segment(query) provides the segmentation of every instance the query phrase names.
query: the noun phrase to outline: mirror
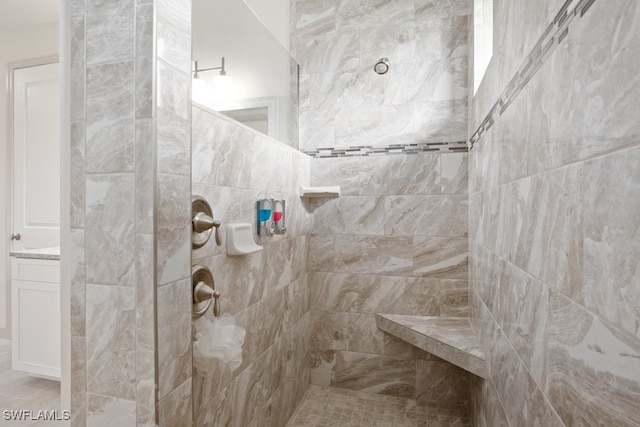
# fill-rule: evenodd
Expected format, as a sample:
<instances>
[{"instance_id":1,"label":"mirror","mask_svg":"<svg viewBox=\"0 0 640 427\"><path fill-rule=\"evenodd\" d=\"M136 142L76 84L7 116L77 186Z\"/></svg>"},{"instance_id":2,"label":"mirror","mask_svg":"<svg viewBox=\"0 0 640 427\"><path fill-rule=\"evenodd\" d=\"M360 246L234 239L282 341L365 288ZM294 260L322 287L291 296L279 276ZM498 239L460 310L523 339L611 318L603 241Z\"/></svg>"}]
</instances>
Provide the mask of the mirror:
<instances>
[{"instance_id":1,"label":"mirror","mask_svg":"<svg viewBox=\"0 0 640 427\"><path fill-rule=\"evenodd\" d=\"M193 87L193 101L219 112L264 134L298 149L298 65L280 43L267 29L245 2L241 0L193 0L192 54L193 70L198 70Z\"/></svg>"}]
</instances>

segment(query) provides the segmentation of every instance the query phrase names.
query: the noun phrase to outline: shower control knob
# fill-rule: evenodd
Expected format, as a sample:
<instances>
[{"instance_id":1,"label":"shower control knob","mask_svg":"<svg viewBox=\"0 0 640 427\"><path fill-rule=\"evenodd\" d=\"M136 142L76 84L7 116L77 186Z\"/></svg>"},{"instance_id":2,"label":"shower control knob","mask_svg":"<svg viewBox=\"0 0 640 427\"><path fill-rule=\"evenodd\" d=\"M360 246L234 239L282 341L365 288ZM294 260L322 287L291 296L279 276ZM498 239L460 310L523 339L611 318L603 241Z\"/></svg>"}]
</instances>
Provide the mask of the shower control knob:
<instances>
[{"instance_id":1,"label":"shower control knob","mask_svg":"<svg viewBox=\"0 0 640 427\"><path fill-rule=\"evenodd\" d=\"M214 299L213 308L213 313L216 318L220 316L220 304L219 299L221 295L219 291L214 290L212 295Z\"/></svg>"}]
</instances>

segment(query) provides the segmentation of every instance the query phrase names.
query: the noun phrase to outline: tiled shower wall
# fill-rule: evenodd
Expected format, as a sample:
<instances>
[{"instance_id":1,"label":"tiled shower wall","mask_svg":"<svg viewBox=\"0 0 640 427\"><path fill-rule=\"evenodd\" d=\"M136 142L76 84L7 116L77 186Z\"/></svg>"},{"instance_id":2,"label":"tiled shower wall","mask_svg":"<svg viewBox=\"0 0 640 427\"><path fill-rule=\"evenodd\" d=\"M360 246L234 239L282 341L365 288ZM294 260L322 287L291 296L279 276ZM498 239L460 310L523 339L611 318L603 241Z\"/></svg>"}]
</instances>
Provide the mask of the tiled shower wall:
<instances>
[{"instance_id":1,"label":"tiled shower wall","mask_svg":"<svg viewBox=\"0 0 640 427\"><path fill-rule=\"evenodd\" d=\"M377 329L374 313L442 316L467 316L467 226L467 153L450 154L425 154L333 159L312 159L312 185L341 185L342 194L338 199L310 199L306 204L314 216L310 255L313 328L311 337L312 359L311 383L418 399L418 403L452 409L468 406L469 377L466 372L444 361L419 350Z\"/></svg>"},{"instance_id":2,"label":"tiled shower wall","mask_svg":"<svg viewBox=\"0 0 640 427\"><path fill-rule=\"evenodd\" d=\"M309 184L310 158L298 151L266 137L219 114L193 106L193 194L204 196L210 203L216 220L221 221L222 246L217 247L212 239L204 246L193 251L193 263L208 266L213 274L217 290L221 292L221 313L231 313L247 333L243 351L242 365L231 373L216 365L211 372L194 369L194 425L274 426L283 427L309 385L309 347L310 325L308 250L311 218L299 196L299 186ZM256 201L266 197L285 200L287 233L268 237L253 236L264 249L254 254L243 256L228 256L225 251L227 223L248 222L256 229Z\"/></svg>"},{"instance_id":3,"label":"tiled shower wall","mask_svg":"<svg viewBox=\"0 0 640 427\"><path fill-rule=\"evenodd\" d=\"M640 261L640 125L637 114L640 96L640 4L635 0L589 2L549 0L541 2L496 2L494 8L494 55L480 89L471 102L470 135L475 131L513 78L550 24L554 31L577 11L566 31L561 29L553 43L561 41L503 113L494 115L494 122L470 150L470 276L472 321L490 362L491 377L475 389L474 400L476 426L523 425L563 426L586 425L640 426Z\"/></svg>"},{"instance_id":4,"label":"tiled shower wall","mask_svg":"<svg viewBox=\"0 0 640 427\"><path fill-rule=\"evenodd\" d=\"M88 0L72 2L71 79L71 264L72 424L78 426L191 425L190 267L190 45L191 19L190 2L168 0L108 2ZM156 331L156 309L160 329Z\"/></svg>"},{"instance_id":5,"label":"tiled shower wall","mask_svg":"<svg viewBox=\"0 0 640 427\"><path fill-rule=\"evenodd\" d=\"M341 185L342 195L338 198L305 201L314 218L310 254L313 329L311 337L312 357L312 383L410 397L427 403L458 408L468 400L468 375L448 363L417 350L376 329L374 312L467 316L467 153L424 153L420 154L311 159L312 185ZM301 148L306 151L357 146L386 147L397 145L465 141L467 125L467 31L469 7L467 0L406 0L392 2L292 0L292 48L300 66L300 114ZM372 67L380 57L389 57L391 70L384 76L375 74Z\"/></svg>"},{"instance_id":6,"label":"tiled shower wall","mask_svg":"<svg viewBox=\"0 0 640 427\"><path fill-rule=\"evenodd\" d=\"M469 0L435 0L355 1L291 0L291 51L300 65L300 149L307 150L329 147L372 146L466 140L467 112L467 20L469 12ZM372 68L382 56L390 60L390 71L384 75L377 75Z\"/></svg>"}]
</instances>

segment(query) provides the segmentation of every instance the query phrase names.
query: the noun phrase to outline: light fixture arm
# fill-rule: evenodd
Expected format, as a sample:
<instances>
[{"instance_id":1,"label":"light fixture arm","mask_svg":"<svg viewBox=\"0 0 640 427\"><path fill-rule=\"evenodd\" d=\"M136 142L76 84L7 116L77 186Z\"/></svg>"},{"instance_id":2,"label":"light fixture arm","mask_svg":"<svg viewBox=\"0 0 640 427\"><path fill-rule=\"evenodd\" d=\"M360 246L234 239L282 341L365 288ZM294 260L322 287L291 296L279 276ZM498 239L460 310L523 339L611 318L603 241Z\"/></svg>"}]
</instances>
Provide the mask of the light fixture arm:
<instances>
[{"instance_id":1,"label":"light fixture arm","mask_svg":"<svg viewBox=\"0 0 640 427\"><path fill-rule=\"evenodd\" d=\"M225 59L223 56L221 62L221 67L216 67L200 69L198 67L198 60L194 61L195 63L195 70L193 76L193 78L198 79L199 77L198 73L199 74L200 72L204 72L216 70L221 70L219 74L224 76L226 75L225 66Z\"/></svg>"}]
</instances>

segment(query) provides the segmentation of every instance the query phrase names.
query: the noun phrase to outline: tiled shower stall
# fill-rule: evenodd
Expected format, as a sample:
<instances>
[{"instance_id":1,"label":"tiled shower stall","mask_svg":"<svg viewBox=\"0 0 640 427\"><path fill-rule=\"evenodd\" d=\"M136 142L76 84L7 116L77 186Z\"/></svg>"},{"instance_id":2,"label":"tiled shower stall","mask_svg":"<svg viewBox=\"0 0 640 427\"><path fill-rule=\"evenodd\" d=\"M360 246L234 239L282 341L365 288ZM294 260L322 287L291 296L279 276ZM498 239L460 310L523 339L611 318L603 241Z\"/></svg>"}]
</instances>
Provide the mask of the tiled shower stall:
<instances>
[{"instance_id":1,"label":"tiled shower stall","mask_svg":"<svg viewBox=\"0 0 640 427\"><path fill-rule=\"evenodd\" d=\"M640 122L636 119L640 94L640 5L634 0L494 2L493 58L477 93L472 93L473 10L468 0L331 1L295 0L291 2L291 48L300 66L300 152L190 103L191 2L173 0L73 1L72 5L71 109L72 361L72 425L284 425L308 389L331 402L323 386L388 395L390 399L407 399L422 407L437 407L471 415L474 426L640 425L640 282L637 274L640 251ZM200 372L192 367L190 270L194 263L210 266L222 295L221 304L247 332L242 365L233 372ZM375 314L383 313L470 317L492 373L486 381L376 329ZM212 245L190 252L190 195L205 195L221 223L254 221L255 200L268 196L287 200L288 234L259 239L263 252L235 259ZM342 195L337 199L309 201L299 198L300 185L341 185ZM384 55L390 59L391 69L384 77L373 73L372 64Z\"/></svg>"}]
</instances>

